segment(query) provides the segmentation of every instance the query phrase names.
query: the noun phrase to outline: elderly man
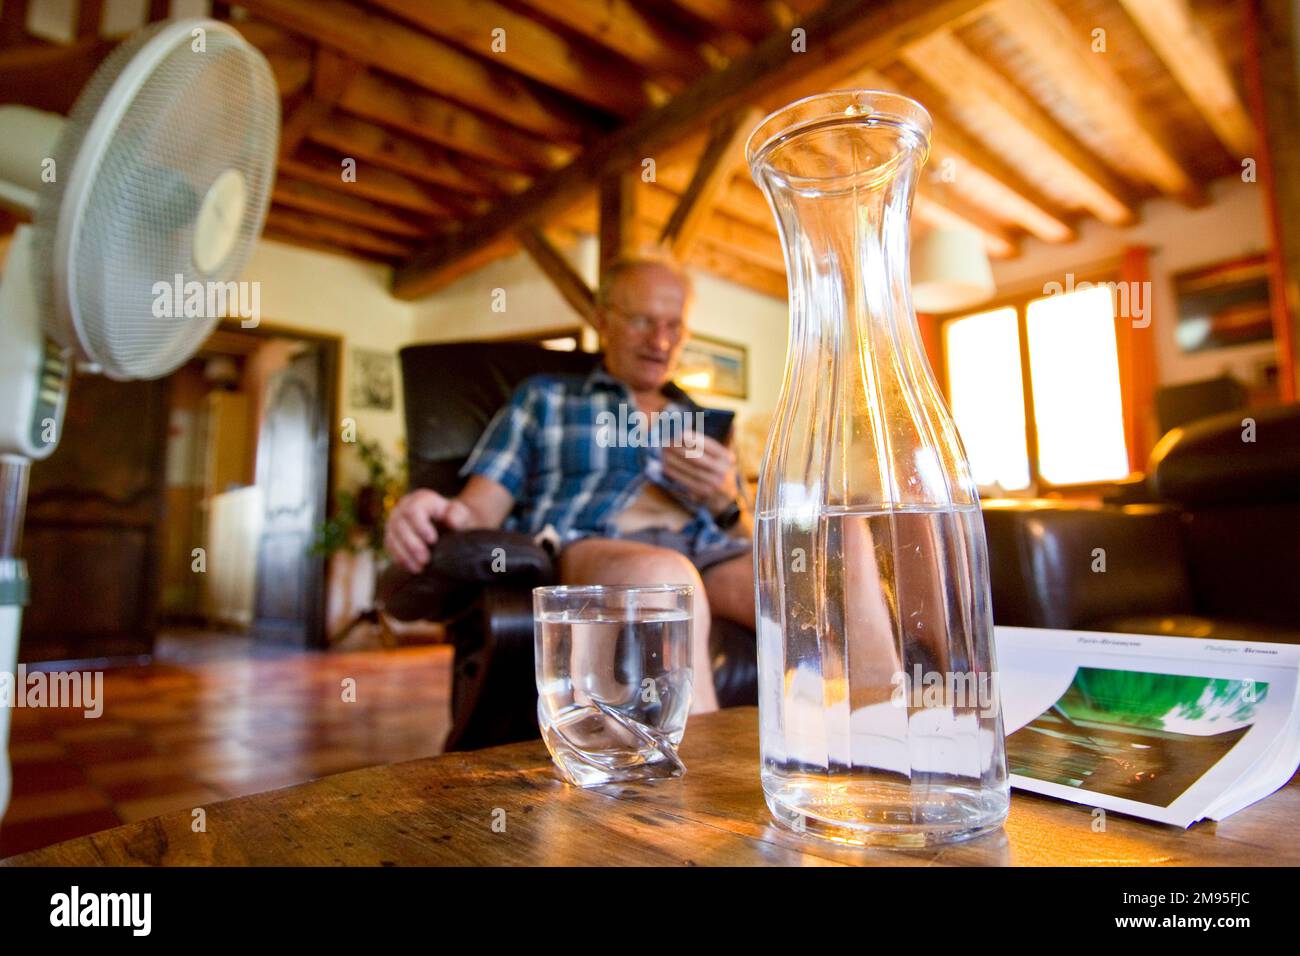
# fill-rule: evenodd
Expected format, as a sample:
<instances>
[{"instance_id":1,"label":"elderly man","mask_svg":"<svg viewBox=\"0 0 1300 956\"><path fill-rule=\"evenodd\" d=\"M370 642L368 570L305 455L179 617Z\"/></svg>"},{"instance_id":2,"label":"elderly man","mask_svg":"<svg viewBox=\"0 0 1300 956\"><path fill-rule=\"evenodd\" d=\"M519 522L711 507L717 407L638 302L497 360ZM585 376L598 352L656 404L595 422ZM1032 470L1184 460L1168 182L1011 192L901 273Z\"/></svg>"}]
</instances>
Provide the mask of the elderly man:
<instances>
[{"instance_id":1,"label":"elderly man","mask_svg":"<svg viewBox=\"0 0 1300 956\"><path fill-rule=\"evenodd\" d=\"M672 263L647 257L616 262L600 288L596 321L605 362L586 378L542 375L525 380L487 428L461 473L468 478L461 492L450 500L427 489L414 490L398 502L387 524L385 546L395 560L414 573L427 563L439 529L505 528L537 534L551 528L561 543L560 576L570 584L694 584L695 711L717 709L708 656L709 621L714 614L754 627L755 618L750 519L744 507L734 455L722 443L693 430L668 443L609 434L609 422L653 419L695 422L699 407L670 379L688 333L686 316L692 292L688 278ZM642 430L646 436L673 432Z\"/></svg>"}]
</instances>

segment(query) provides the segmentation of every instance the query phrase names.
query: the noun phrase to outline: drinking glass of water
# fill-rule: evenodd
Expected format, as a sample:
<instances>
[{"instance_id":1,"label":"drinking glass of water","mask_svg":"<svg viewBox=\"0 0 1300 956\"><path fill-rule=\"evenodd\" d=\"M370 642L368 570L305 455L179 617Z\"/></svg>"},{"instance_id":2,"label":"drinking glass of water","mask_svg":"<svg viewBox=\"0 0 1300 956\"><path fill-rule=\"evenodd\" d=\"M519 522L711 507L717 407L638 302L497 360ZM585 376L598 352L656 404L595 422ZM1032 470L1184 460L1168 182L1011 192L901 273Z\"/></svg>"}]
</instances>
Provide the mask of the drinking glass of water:
<instances>
[{"instance_id":1,"label":"drinking glass of water","mask_svg":"<svg viewBox=\"0 0 1300 956\"><path fill-rule=\"evenodd\" d=\"M692 586L559 586L534 589L535 655L539 726L546 745L566 781L584 787L622 781L681 776L686 770L677 752L683 736L692 695Z\"/></svg>"}]
</instances>

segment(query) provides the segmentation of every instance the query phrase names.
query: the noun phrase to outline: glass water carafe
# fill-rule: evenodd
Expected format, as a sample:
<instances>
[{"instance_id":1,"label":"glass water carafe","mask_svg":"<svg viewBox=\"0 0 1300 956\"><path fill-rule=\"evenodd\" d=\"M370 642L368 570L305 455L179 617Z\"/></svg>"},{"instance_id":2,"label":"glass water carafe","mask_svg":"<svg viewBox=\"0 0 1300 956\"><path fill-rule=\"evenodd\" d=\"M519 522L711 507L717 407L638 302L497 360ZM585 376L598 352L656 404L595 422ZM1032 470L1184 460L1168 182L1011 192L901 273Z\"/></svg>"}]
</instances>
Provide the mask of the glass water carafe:
<instances>
[{"instance_id":1,"label":"glass water carafe","mask_svg":"<svg viewBox=\"0 0 1300 956\"><path fill-rule=\"evenodd\" d=\"M746 147L752 173L774 209L787 266L791 323L785 373L758 483L755 537L762 783L768 805L778 821L800 831L854 843L923 846L970 837L1002 825L1009 797L993 642L985 539L976 489L951 417L922 349L909 289L909 217L914 186L928 153L930 117L916 102L889 93L853 91L824 94L796 102L764 120Z\"/></svg>"}]
</instances>

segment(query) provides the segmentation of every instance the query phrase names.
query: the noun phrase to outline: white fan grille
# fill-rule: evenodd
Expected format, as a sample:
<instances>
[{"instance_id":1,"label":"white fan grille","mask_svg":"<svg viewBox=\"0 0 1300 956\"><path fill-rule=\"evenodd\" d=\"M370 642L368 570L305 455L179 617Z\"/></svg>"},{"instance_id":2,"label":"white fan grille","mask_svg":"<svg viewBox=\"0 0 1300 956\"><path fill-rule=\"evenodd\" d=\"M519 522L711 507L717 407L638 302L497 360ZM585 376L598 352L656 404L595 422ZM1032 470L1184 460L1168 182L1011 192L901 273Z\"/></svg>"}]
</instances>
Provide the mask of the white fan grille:
<instances>
[{"instance_id":1,"label":"white fan grille","mask_svg":"<svg viewBox=\"0 0 1300 956\"><path fill-rule=\"evenodd\" d=\"M49 282L39 281L53 338L77 350L113 378L143 378L163 376L184 362L223 316L204 314L155 316L156 283L223 282L239 278L265 219L273 178L279 127L279 102L274 78L264 58L234 31L217 23L194 21L205 28L206 50L194 51L190 31L168 31L171 41L155 60L156 47L145 50L169 25L154 26L121 46L97 71L73 109L56 150L57 183L43 193L35 220L40 257L50 270ZM248 198L232 251L211 274L201 273L193 259L194 230L199 207L213 182L230 168L242 173ZM116 110L123 91L113 89L135 56L155 63L106 138L86 137L101 110Z\"/></svg>"}]
</instances>

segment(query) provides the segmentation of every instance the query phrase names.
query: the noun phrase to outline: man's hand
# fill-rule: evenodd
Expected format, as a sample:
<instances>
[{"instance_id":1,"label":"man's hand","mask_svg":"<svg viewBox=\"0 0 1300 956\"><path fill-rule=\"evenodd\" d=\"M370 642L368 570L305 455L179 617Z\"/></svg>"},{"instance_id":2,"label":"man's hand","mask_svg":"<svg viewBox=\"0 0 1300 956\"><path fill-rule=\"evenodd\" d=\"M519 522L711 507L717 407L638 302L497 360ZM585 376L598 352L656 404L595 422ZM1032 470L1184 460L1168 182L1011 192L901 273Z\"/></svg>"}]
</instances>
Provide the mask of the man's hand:
<instances>
[{"instance_id":1,"label":"man's hand","mask_svg":"<svg viewBox=\"0 0 1300 956\"><path fill-rule=\"evenodd\" d=\"M470 509L457 498L448 499L428 489L418 489L403 496L394 507L388 518L385 531L385 548L393 559L411 573L419 573L430 560L432 546L438 539L438 526L451 530L461 530L471 527L474 517Z\"/></svg>"},{"instance_id":2,"label":"man's hand","mask_svg":"<svg viewBox=\"0 0 1300 956\"><path fill-rule=\"evenodd\" d=\"M685 487L694 499L704 505L715 515L737 499L739 491L736 473L736 457L729 449L711 437L701 434L700 455L688 458L687 451L694 451L685 447L671 446L663 449L663 463L665 475Z\"/></svg>"}]
</instances>

